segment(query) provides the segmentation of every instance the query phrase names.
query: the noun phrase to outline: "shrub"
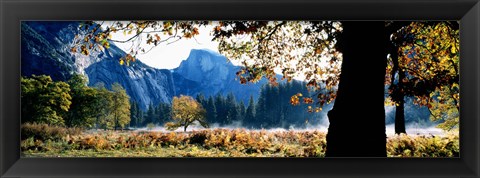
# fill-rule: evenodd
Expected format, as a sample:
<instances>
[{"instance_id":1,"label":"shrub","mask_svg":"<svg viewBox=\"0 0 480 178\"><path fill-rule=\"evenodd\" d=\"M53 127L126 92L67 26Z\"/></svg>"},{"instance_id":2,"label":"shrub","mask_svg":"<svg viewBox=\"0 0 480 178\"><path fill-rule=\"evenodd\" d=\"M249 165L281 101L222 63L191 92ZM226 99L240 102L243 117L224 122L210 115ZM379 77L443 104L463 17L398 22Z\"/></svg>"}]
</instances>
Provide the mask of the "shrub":
<instances>
[{"instance_id":1,"label":"shrub","mask_svg":"<svg viewBox=\"0 0 480 178\"><path fill-rule=\"evenodd\" d=\"M393 157L459 157L459 139L458 135L449 134L445 136L410 136L403 134L401 135L397 135L392 137L387 140L387 150L388 156Z\"/></svg>"},{"instance_id":2,"label":"shrub","mask_svg":"<svg viewBox=\"0 0 480 178\"><path fill-rule=\"evenodd\" d=\"M89 135L84 138L82 138L78 141L77 142L79 146L77 149L89 149L102 150L106 150L111 148L112 146L108 141L106 138L98 136Z\"/></svg>"},{"instance_id":3,"label":"shrub","mask_svg":"<svg viewBox=\"0 0 480 178\"><path fill-rule=\"evenodd\" d=\"M205 141L207 138L207 136L205 132L193 132L189 139L189 144L197 144L201 146L203 146L205 142Z\"/></svg>"},{"instance_id":4,"label":"shrub","mask_svg":"<svg viewBox=\"0 0 480 178\"><path fill-rule=\"evenodd\" d=\"M150 131L153 130L155 128L155 124L152 123L148 123L146 127L148 128L146 129Z\"/></svg>"},{"instance_id":5,"label":"shrub","mask_svg":"<svg viewBox=\"0 0 480 178\"><path fill-rule=\"evenodd\" d=\"M63 150L89 150L93 151L112 150L116 152L144 151L154 156L160 151L167 156L210 157L223 157L227 156L242 157L324 157L326 149L326 133L318 131L276 131L272 132L264 130L256 131L241 129L210 129L194 131L188 133L182 132L142 132L108 131L85 132L78 135L66 135L61 141L35 139L34 137L45 137L65 132L53 130L69 130L65 128L49 127L38 125L27 124L21 128L36 134L22 141L21 145L22 151L40 152L57 151L60 156ZM387 157L459 157L459 139L458 134L448 134L440 136L407 135L403 134L389 137L387 141ZM41 128L49 128L42 131ZM357 139L353 135L351 139Z\"/></svg>"},{"instance_id":6,"label":"shrub","mask_svg":"<svg viewBox=\"0 0 480 178\"><path fill-rule=\"evenodd\" d=\"M28 138L32 138L35 140L40 140L44 141L49 140L60 140L66 136L69 135L77 135L81 133L83 129L77 128L68 128L57 126L51 126L47 124L27 123L21 125L21 139L24 140Z\"/></svg>"}]
</instances>

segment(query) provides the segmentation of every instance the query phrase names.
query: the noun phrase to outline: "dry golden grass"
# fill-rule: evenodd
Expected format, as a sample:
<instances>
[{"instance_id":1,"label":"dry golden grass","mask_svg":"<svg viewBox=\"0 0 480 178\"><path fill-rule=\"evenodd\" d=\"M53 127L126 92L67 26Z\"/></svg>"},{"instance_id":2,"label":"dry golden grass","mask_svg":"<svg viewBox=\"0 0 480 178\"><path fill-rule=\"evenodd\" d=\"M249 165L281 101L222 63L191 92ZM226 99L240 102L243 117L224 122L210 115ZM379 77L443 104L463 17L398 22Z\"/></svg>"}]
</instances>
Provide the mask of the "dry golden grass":
<instances>
[{"instance_id":1,"label":"dry golden grass","mask_svg":"<svg viewBox=\"0 0 480 178\"><path fill-rule=\"evenodd\" d=\"M66 157L75 156L102 157L324 157L326 148L326 133L318 131L268 131L264 130L254 131L242 129L208 129L190 132L147 132L125 131L92 131L74 135L68 135L59 140L42 140L31 138L22 141L22 149L25 156L55 156ZM387 153L389 157L459 157L459 142L458 135L450 134L445 136L416 136L400 135L387 138Z\"/></svg>"}]
</instances>

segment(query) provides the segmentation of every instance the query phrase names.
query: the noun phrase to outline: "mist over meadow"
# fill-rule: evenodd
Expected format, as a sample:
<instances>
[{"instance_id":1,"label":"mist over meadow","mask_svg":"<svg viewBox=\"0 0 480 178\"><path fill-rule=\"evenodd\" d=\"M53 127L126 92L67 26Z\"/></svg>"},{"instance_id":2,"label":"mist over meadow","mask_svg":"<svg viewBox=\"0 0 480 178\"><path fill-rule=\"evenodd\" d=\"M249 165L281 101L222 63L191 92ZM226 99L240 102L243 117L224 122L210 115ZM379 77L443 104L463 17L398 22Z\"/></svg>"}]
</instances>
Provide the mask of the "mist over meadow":
<instances>
[{"instance_id":1,"label":"mist over meadow","mask_svg":"<svg viewBox=\"0 0 480 178\"><path fill-rule=\"evenodd\" d=\"M406 133L412 135L424 135L428 136L435 135L441 136L447 133L443 129L437 128L435 122L430 121L428 112L425 107L420 107L412 105L408 105L409 110L406 113L406 118L408 118L406 125ZM328 132L328 126L329 124L326 112L321 112L318 116L319 123L309 124L297 127L293 125L286 127L255 128L248 128L240 121L235 121L228 125L221 125L217 123L212 123L208 129L237 129L251 131L262 131L262 130L270 132L287 131L315 131ZM394 120L395 106L385 106L386 122L386 132L387 136L391 136L395 135ZM150 127L129 128L136 131L138 131L171 132L160 124L161 125L154 125ZM195 124L187 128L187 132L198 131L207 129L196 123ZM324 109L327 111L333 107L330 105ZM175 130L175 132L184 132L181 128Z\"/></svg>"}]
</instances>

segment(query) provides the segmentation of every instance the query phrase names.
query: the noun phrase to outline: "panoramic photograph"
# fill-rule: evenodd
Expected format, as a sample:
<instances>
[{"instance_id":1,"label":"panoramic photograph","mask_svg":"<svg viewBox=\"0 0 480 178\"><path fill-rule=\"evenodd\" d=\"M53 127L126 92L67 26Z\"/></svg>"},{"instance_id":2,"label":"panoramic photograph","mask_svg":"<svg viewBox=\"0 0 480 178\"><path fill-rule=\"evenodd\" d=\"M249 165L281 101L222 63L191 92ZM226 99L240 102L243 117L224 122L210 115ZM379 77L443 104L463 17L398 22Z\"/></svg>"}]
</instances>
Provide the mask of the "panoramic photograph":
<instances>
[{"instance_id":1,"label":"panoramic photograph","mask_svg":"<svg viewBox=\"0 0 480 178\"><path fill-rule=\"evenodd\" d=\"M232 157L409 157L460 158L460 75L460 30L458 21L21 21L21 157Z\"/></svg>"}]
</instances>

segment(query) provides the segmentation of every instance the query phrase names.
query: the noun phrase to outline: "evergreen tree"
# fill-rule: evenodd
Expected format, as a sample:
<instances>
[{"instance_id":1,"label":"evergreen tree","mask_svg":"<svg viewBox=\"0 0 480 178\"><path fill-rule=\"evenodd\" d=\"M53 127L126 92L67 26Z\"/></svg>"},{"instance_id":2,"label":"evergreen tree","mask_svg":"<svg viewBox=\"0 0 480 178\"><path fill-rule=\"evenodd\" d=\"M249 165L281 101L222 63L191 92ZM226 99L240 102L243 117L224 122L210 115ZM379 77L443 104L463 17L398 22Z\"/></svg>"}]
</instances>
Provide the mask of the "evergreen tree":
<instances>
[{"instance_id":1,"label":"evergreen tree","mask_svg":"<svg viewBox=\"0 0 480 178\"><path fill-rule=\"evenodd\" d=\"M155 123L155 108L152 102L149 106L145 115L145 118L144 125L146 125L150 123L156 124Z\"/></svg>"},{"instance_id":2,"label":"evergreen tree","mask_svg":"<svg viewBox=\"0 0 480 178\"><path fill-rule=\"evenodd\" d=\"M266 95L267 89L266 91L267 86L263 86L260 92L260 93L255 109L256 109L255 114L256 112L255 118L256 124L253 126L256 128L262 128L266 126L265 117L266 119L267 111L267 100Z\"/></svg>"},{"instance_id":3,"label":"evergreen tree","mask_svg":"<svg viewBox=\"0 0 480 178\"><path fill-rule=\"evenodd\" d=\"M138 106L137 102L133 101L131 103L130 117L131 115L130 127L137 127L138 125L139 118L138 117L138 112L142 112L137 109L139 109Z\"/></svg>"},{"instance_id":4,"label":"evergreen tree","mask_svg":"<svg viewBox=\"0 0 480 178\"><path fill-rule=\"evenodd\" d=\"M171 120L171 106L169 104L165 103L160 103L157 108L158 108L157 110L158 122L159 124L163 124L168 121Z\"/></svg>"},{"instance_id":5,"label":"evergreen tree","mask_svg":"<svg viewBox=\"0 0 480 178\"><path fill-rule=\"evenodd\" d=\"M137 122L137 126L146 126L144 125L145 121L145 115L143 110L141 110L140 106L137 104L138 111L137 116L138 121Z\"/></svg>"},{"instance_id":6,"label":"evergreen tree","mask_svg":"<svg viewBox=\"0 0 480 178\"><path fill-rule=\"evenodd\" d=\"M196 101L200 103L201 104L203 105L201 106L205 106L207 101L203 93L199 93L198 95L197 93L196 100Z\"/></svg>"},{"instance_id":7,"label":"evergreen tree","mask_svg":"<svg viewBox=\"0 0 480 178\"><path fill-rule=\"evenodd\" d=\"M249 101L248 106L246 110L245 117L245 122L242 124L249 126L250 126L254 125L255 121L255 105L253 96L251 94Z\"/></svg>"},{"instance_id":8,"label":"evergreen tree","mask_svg":"<svg viewBox=\"0 0 480 178\"><path fill-rule=\"evenodd\" d=\"M236 103L235 97L234 97L233 93L229 93L227 96L226 101L227 115L227 119L225 124L227 125L233 123L231 122L239 119L237 118L239 113Z\"/></svg>"},{"instance_id":9,"label":"evergreen tree","mask_svg":"<svg viewBox=\"0 0 480 178\"><path fill-rule=\"evenodd\" d=\"M216 106L214 101L213 96L210 96L208 99L207 104L206 108L205 106L207 113L207 122L210 123L214 123L216 122L217 112Z\"/></svg>"},{"instance_id":10,"label":"evergreen tree","mask_svg":"<svg viewBox=\"0 0 480 178\"><path fill-rule=\"evenodd\" d=\"M280 108L282 101L278 100L283 97L281 97L278 92L278 88L279 87L270 85L268 86L267 95L267 102L266 102L268 106L267 110L267 114L265 120L267 124L267 127L274 127L278 125L278 119L280 119ZM283 101L287 101L289 100L285 100Z\"/></svg>"},{"instance_id":11,"label":"evergreen tree","mask_svg":"<svg viewBox=\"0 0 480 178\"><path fill-rule=\"evenodd\" d=\"M215 121L217 123L224 125L226 124L227 117L227 110L225 106L225 100L222 95L221 96L220 93L215 96L215 106L217 113Z\"/></svg>"},{"instance_id":12,"label":"evergreen tree","mask_svg":"<svg viewBox=\"0 0 480 178\"><path fill-rule=\"evenodd\" d=\"M237 120L241 121L243 122L245 118L245 114L246 110L244 101L242 99L240 103L238 106L239 113L238 116Z\"/></svg>"}]
</instances>

